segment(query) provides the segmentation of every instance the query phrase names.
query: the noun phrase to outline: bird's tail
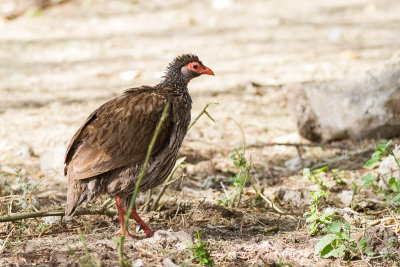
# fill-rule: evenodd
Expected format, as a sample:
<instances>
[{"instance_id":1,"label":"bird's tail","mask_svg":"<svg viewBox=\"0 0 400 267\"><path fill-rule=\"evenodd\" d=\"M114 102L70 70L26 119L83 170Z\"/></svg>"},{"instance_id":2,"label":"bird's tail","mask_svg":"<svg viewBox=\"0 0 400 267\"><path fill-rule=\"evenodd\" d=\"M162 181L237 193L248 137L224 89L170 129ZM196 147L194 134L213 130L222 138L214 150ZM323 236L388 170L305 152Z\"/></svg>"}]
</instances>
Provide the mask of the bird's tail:
<instances>
[{"instance_id":1,"label":"bird's tail","mask_svg":"<svg viewBox=\"0 0 400 267\"><path fill-rule=\"evenodd\" d=\"M76 209L80 202L82 202L81 198L81 194L83 190L84 185L82 184L80 180L72 179L69 176L68 181L68 185L67 200L65 210L65 215L67 216L71 216L75 213Z\"/></svg>"}]
</instances>

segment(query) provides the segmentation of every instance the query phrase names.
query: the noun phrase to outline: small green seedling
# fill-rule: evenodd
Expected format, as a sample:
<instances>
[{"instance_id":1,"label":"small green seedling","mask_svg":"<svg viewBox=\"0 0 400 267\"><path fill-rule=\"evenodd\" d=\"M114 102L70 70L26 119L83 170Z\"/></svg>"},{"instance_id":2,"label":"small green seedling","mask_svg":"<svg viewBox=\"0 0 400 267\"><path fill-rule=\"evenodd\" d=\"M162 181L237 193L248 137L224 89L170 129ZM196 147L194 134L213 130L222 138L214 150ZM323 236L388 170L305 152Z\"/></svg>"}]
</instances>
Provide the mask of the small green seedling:
<instances>
[{"instance_id":1,"label":"small green seedling","mask_svg":"<svg viewBox=\"0 0 400 267\"><path fill-rule=\"evenodd\" d=\"M329 194L329 192L322 191L320 192L312 192L311 194L312 198L310 201L311 205L309 211L305 212L303 216L309 216L306 220L307 223L310 223L310 230L311 228L310 235L313 235L311 236L318 234L321 230L323 226L328 225L332 223L333 217L334 212L333 211L325 213L321 215L318 209L320 202L322 198L326 198Z\"/></svg>"},{"instance_id":2,"label":"small green seedling","mask_svg":"<svg viewBox=\"0 0 400 267\"><path fill-rule=\"evenodd\" d=\"M201 240L201 239L202 232L198 232L194 235L196 239L196 243L192 246L187 247L192 250L192 254L191 259L195 262L200 264L205 265L211 266L215 264L214 261L211 256L211 250L206 242Z\"/></svg>"},{"instance_id":3,"label":"small green seedling","mask_svg":"<svg viewBox=\"0 0 400 267\"><path fill-rule=\"evenodd\" d=\"M226 195L219 201L219 204L224 204L225 206L236 207L240 206L241 200L243 193L244 188L247 182L252 180L250 173L251 165L247 161L245 154L245 148L241 152L239 149L235 149L233 154L231 156L234 165L237 169L237 172L235 176L229 178L229 182L233 182L233 187L234 191L233 195L229 195L225 192Z\"/></svg>"},{"instance_id":4,"label":"small green seedling","mask_svg":"<svg viewBox=\"0 0 400 267\"><path fill-rule=\"evenodd\" d=\"M335 184L339 186L346 185L346 183L344 181L345 176L344 174L344 170L334 169L332 169L331 172L333 176L333 178L335 182Z\"/></svg>"},{"instance_id":5,"label":"small green seedling","mask_svg":"<svg viewBox=\"0 0 400 267\"><path fill-rule=\"evenodd\" d=\"M304 177L311 181L321 189L319 190L326 190L327 188L324 184L322 180L322 174L324 174L328 169L327 165L323 167L318 169L316 169L312 171L308 168L304 168L303 171L303 177Z\"/></svg>"}]
</instances>

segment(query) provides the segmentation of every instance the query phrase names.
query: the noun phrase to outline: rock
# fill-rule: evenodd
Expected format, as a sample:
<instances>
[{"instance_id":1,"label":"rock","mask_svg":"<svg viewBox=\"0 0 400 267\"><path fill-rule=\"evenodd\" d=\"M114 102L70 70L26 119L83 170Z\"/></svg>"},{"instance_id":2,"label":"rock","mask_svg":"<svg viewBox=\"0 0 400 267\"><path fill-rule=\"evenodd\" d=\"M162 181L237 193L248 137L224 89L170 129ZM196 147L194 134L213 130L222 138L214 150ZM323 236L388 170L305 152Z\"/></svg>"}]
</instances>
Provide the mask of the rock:
<instances>
[{"instance_id":1,"label":"rock","mask_svg":"<svg viewBox=\"0 0 400 267\"><path fill-rule=\"evenodd\" d=\"M309 203L305 200L305 194L302 189L292 189L280 187L274 194L280 199L282 204L287 204L293 207L303 207Z\"/></svg>"},{"instance_id":2,"label":"rock","mask_svg":"<svg viewBox=\"0 0 400 267\"><path fill-rule=\"evenodd\" d=\"M394 177L397 182L400 178L400 171L398 166L395 160L391 155L383 160L382 161L378 169L379 185L383 190L389 190L389 186L388 182L391 177ZM396 147L393 151L397 158L400 158L400 147Z\"/></svg>"},{"instance_id":3,"label":"rock","mask_svg":"<svg viewBox=\"0 0 400 267\"><path fill-rule=\"evenodd\" d=\"M380 66L355 77L350 77L340 80L320 82L309 82L292 85L290 89L293 93L290 96L290 103L296 119L299 133L304 137L314 142L325 142L346 139L357 140L367 138L391 138L400 135L400 86L400 57L385 62Z\"/></svg>"},{"instance_id":4,"label":"rock","mask_svg":"<svg viewBox=\"0 0 400 267\"><path fill-rule=\"evenodd\" d=\"M43 223L50 225L52 225L56 223L60 222L61 217L55 216L47 216L49 217L44 217L42 220Z\"/></svg>"},{"instance_id":5,"label":"rock","mask_svg":"<svg viewBox=\"0 0 400 267\"><path fill-rule=\"evenodd\" d=\"M141 240L134 243L134 246L141 247L150 246L154 247L155 246L166 247L166 245L172 246L181 251L186 249L188 246L192 246L193 242L192 235L186 232L182 231L177 232L173 232L170 230L166 231L164 230L156 231L153 237Z\"/></svg>"},{"instance_id":6,"label":"rock","mask_svg":"<svg viewBox=\"0 0 400 267\"><path fill-rule=\"evenodd\" d=\"M337 195L341 201L345 206L350 207L351 205L352 200L354 192L349 190L345 190L343 191Z\"/></svg>"},{"instance_id":7,"label":"rock","mask_svg":"<svg viewBox=\"0 0 400 267\"><path fill-rule=\"evenodd\" d=\"M311 162L309 159L303 159L299 157L296 157L289 160L285 161L285 167L288 171L293 172L295 172L303 168L305 167L303 166L310 166Z\"/></svg>"},{"instance_id":8,"label":"rock","mask_svg":"<svg viewBox=\"0 0 400 267\"><path fill-rule=\"evenodd\" d=\"M137 259L133 264L132 262L132 266L135 267L139 267L143 266L143 260L141 259Z\"/></svg>"},{"instance_id":9,"label":"rock","mask_svg":"<svg viewBox=\"0 0 400 267\"><path fill-rule=\"evenodd\" d=\"M175 264L171 259L167 258L165 258L162 263L163 265L163 267L176 267L180 265Z\"/></svg>"}]
</instances>

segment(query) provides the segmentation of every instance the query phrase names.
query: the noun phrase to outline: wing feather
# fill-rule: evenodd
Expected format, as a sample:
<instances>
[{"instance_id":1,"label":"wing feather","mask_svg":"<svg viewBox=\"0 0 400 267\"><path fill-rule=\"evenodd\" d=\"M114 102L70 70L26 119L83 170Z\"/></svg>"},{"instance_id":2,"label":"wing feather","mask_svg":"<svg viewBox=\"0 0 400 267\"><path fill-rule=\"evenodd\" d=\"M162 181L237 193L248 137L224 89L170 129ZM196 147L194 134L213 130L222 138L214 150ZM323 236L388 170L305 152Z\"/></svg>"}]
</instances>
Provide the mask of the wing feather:
<instances>
[{"instance_id":1,"label":"wing feather","mask_svg":"<svg viewBox=\"0 0 400 267\"><path fill-rule=\"evenodd\" d=\"M65 175L73 179L82 179L89 178L108 171L137 162L143 161L155 129L157 123L167 102L167 98L148 87L141 87L132 89L102 105L89 116L81 127L75 134L68 147L65 158ZM172 121L168 118L163 124L152 154L156 153L166 145L169 139L169 130L172 125Z\"/></svg>"}]
</instances>

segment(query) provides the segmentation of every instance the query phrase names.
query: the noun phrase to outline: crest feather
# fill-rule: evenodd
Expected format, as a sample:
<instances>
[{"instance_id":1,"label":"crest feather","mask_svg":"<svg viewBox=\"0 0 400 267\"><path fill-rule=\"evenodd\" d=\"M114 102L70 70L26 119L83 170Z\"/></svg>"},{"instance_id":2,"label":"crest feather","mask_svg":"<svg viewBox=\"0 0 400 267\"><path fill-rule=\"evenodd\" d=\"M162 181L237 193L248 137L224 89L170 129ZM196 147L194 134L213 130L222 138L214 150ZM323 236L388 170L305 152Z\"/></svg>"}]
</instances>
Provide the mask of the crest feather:
<instances>
[{"instance_id":1,"label":"crest feather","mask_svg":"<svg viewBox=\"0 0 400 267\"><path fill-rule=\"evenodd\" d=\"M191 62L197 62L203 65L202 63L196 55L192 54L183 54L178 56L169 64L168 69L179 69Z\"/></svg>"}]
</instances>

